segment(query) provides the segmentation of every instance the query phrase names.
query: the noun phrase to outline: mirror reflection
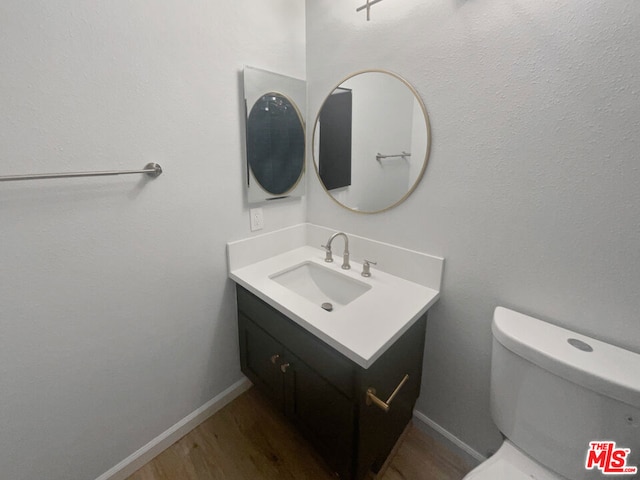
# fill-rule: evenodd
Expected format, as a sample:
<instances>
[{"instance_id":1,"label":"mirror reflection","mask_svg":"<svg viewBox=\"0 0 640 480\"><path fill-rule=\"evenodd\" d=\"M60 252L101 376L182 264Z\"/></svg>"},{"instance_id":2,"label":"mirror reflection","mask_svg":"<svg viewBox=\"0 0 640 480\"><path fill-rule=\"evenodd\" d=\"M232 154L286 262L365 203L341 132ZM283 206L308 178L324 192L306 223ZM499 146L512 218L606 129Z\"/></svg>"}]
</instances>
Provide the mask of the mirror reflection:
<instances>
[{"instance_id":1,"label":"mirror reflection","mask_svg":"<svg viewBox=\"0 0 640 480\"><path fill-rule=\"evenodd\" d=\"M386 210L404 201L416 187L422 177L427 164L430 147L430 128L426 109L414 88L398 75L387 71L372 70L357 73L347 78L334 89L322 105L314 126L313 145L314 162L318 176L327 193L342 206L357 212L374 213Z\"/></svg>"},{"instance_id":2,"label":"mirror reflection","mask_svg":"<svg viewBox=\"0 0 640 480\"><path fill-rule=\"evenodd\" d=\"M304 165L305 137L302 122L296 109L290 100L281 94L271 92L258 99L253 106L247 120L247 155L249 166L256 180L266 192L276 195L283 195L292 189L300 179Z\"/></svg>"}]
</instances>

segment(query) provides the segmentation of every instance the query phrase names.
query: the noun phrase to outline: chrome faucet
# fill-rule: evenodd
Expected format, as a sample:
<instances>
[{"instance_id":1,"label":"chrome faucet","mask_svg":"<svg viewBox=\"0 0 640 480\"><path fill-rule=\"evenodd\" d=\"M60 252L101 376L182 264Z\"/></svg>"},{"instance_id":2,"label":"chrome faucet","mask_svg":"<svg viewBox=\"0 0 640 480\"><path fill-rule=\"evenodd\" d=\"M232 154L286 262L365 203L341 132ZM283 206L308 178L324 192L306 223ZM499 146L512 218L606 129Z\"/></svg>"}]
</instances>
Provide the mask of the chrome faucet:
<instances>
[{"instance_id":1,"label":"chrome faucet","mask_svg":"<svg viewBox=\"0 0 640 480\"><path fill-rule=\"evenodd\" d=\"M342 232L337 232L332 235L328 240L326 245L322 245L323 248L325 248L325 262L333 262L332 251L332 243L334 239L338 236L344 237L345 249L344 247L343 262L341 268L347 270L351 268L349 262L349 257L348 238L346 234Z\"/></svg>"}]
</instances>

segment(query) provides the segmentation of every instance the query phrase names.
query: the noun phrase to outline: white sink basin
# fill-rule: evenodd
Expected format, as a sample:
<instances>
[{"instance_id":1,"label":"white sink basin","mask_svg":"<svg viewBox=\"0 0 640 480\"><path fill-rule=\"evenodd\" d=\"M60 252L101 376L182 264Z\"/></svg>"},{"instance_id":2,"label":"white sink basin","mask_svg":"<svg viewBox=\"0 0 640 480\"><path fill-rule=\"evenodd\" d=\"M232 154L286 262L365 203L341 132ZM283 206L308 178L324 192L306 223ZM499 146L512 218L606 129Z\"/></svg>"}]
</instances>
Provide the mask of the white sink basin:
<instances>
[{"instance_id":1,"label":"white sink basin","mask_svg":"<svg viewBox=\"0 0 640 480\"><path fill-rule=\"evenodd\" d=\"M379 267L372 269L371 277L361 277L362 263L352 259L352 270L341 270L339 262L324 263L325 251L303 243L309 241L319 245L333 232L327 229L313 233L317 227L297 226L228 244L229 277L238 284L363 368L368 368L438 299L444 259L357 237L354 247L362 257L377 259ZM330 313L321 308L324 302L331 302L334 308ZM382 266L393 270L395 274L382 270Z\"/></svg>"},{"instance_id":2,"label":"white sink basin","mask_svg":"<svg viewBox=\"0 0 640 480\"><path fill-rule=\"evenodd\" d=\"M371 288L369 284L362 282L330 269L309 261L269 276L274 281L319 306L327 302L331 304L333 309L340 306L345 306L363 294Z\"/></svg>"}]
</instances>

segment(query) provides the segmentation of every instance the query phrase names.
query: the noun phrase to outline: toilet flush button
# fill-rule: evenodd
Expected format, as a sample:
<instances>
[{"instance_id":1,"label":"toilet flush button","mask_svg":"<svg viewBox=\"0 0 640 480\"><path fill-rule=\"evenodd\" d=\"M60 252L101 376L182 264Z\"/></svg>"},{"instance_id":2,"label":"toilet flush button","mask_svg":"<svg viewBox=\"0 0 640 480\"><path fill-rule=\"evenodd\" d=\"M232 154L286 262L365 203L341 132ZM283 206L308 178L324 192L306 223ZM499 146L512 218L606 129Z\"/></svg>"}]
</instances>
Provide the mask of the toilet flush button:
<instances>
[{"instance_id":1,"label":"toilet flush button","mask_svg":"<svg viewBox=\"0 0 640 480\"><path fill-rule=\"evenodd\" d=\"M574 338L570 338L566 341L574 347L582 351L589 352L593 352L593 348L588 344L580 340Z\"/></svg>"}]
</instances>

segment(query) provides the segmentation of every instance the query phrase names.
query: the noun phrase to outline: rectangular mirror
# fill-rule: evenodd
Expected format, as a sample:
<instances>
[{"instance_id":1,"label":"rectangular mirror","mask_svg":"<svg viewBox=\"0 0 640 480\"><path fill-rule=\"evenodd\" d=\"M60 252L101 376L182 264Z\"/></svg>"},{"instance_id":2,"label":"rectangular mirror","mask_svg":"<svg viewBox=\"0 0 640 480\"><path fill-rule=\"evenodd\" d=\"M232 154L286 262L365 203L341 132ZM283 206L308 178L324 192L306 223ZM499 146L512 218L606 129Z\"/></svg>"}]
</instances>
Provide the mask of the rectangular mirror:
<instances>
[{"instance_id":1,"label":"rectangular mirror","mask_svg":"<svg viewBox=\"0 0 640 480\"><path fill-rule=\"evenodd\" d=\"M251 67L245 66L243 74L245 109L246 114L245 131L246 137L247 197L250 204L283 198L303 196L305 189L304 179L306 146L305 135L306 97L306 81Z\"/></svg>"}]
</instances>

